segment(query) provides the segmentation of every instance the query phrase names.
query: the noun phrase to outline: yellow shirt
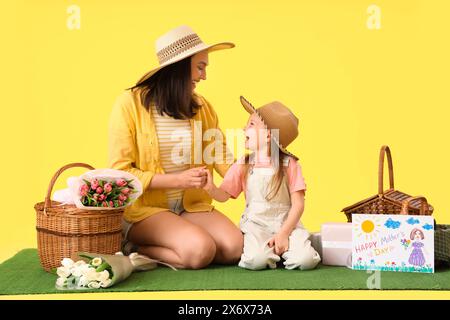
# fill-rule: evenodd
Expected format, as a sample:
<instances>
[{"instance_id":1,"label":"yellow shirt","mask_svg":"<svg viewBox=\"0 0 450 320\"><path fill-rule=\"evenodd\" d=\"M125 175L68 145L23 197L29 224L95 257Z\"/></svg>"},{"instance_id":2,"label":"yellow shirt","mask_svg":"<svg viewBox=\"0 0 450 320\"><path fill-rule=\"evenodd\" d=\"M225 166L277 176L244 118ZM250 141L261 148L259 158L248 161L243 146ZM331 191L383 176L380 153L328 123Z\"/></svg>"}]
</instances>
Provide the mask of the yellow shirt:
<instances>
[{"instance_id":1,"label":"yellow shirt","mask_svg":"<svg viewBox=\"0 0 450 320\"><path fill-rule=\"evenodd\" d=\"M165 174L160 158L158 140L153 116L145 108L141 103L139 91L133 91L127 90L118 97L113 107L109 123L108 167L125 171L134 175L141 181L143 188L143 194L131 205L125 209L124 218L130 222L136 222L154 214L168 209L168 203L165 189L149 188L151 180L156 173ZM194 117L189 120L192 130L191 159L190 168L201 166L206 166L211 173L213 168L223 177L231 165L232 157L225 147L226 143L222 130L222 145L213 138L203 138L203 133L209 129L219 129L217 115L209 102L201 96L194 92L194 98L201 106ZM186 211L190 212L211 211L215 208L211 204L212 200L205 190L192 188L184 190L183 205ZM216 156L215 161L211 164L205 164L203 157L205 149L209 151L214 150L214 145L208 146L215 143L215 150L220 150L221 154L217 155L212 151L211 153ZM228 155L228 164L225 160Z\"/></svg>"}]
</instances>

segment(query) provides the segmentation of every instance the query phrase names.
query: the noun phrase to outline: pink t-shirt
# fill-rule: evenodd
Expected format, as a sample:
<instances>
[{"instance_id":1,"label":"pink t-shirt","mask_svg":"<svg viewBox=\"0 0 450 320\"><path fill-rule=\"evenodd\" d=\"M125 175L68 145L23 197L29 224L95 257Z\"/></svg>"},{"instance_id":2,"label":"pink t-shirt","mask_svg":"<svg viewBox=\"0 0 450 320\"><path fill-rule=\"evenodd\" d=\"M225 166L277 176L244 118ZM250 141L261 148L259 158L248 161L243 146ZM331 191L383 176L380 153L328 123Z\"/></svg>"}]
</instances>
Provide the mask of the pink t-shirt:
<instances>
[{"instance_id":1,"label":"pink t-shirt","mask_svg":"<svg viewBox=\"0 0 450 320\"><path fill-rule=\"evenodd\" d=\"M241 192L245 191L246 186L244 180L244 165L239 163L239 161L233 164L229 169L226 174L220 187L223 190L229 194L232 198L236 199ZM302 174L302 170L300 164L293 158L289 156L289 162L286 170L287 180L290 193L302 190L306 190L306 185ZM270 167L270 164L260 165L256 164L255 167Z\"/></svg>"}]
</instances>

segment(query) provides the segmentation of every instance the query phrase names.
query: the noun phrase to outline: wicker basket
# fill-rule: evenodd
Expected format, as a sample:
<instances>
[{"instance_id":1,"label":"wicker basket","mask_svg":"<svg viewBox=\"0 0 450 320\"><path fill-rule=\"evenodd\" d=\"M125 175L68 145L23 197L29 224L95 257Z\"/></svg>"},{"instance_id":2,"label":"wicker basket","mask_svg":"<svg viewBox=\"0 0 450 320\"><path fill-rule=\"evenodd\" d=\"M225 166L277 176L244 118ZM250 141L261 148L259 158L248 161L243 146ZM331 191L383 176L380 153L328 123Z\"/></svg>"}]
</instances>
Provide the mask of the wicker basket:
<instances>
[{"instance_id":1,"label":"wicker basket","mask_svg":"<svg viewBox=\"0 0 450 320\"><path fill-rule=\"evenodd\" d=\"M434 241L435 247L435 261L445 262L450 265L450 225L438 224L435 229Z\"/></svg>"},{"instance_id":2,"label":"wicker basket","mask_svg":"<svg viewBox=\"0 0 450 320\"><path fill-rule=\"evenodd\" d=\"M37 214L36 226L37 232L38 251L41 264L44 269L49 272L54 268L60 266L62 259L66 257L73 257L76 252L80 251L104 254L113 254L118 251L120 251L122 238L122 223L123 209L109 210L101 210L97 211L91 210L79 209L74 205L62 205L58 202L50 200L51 193L55 182L61 173L66 170L73 167L84 167L93 170L92 166L82 163L72 163L63 167L56 172L51 181L44 202L37 203L34 207Z\"/></svg>"},{"instance_id":3,"label":"wicker basket","mask_svg":"<svg viewBox=\"0 0 450 320\"><path fill-rule=\"evenodd\" d=\"M347 207L341 210L347 215L348 222L352 222L352 213L369 214L400 214L404 201L412 196L394 189L394 179L392 158L390 150L388 146L382 146L380 151L378 177L378 194ZM419 215L421 210L422 202L421 197L416 197L408 202L410 215ZM385 156L387 156L389 173L389 189L383 192L383 186L384 162ZM433 207L427 204L429 210L425 210L426 214L431 215L433 211Z\"/></svg>"}]
</instances>

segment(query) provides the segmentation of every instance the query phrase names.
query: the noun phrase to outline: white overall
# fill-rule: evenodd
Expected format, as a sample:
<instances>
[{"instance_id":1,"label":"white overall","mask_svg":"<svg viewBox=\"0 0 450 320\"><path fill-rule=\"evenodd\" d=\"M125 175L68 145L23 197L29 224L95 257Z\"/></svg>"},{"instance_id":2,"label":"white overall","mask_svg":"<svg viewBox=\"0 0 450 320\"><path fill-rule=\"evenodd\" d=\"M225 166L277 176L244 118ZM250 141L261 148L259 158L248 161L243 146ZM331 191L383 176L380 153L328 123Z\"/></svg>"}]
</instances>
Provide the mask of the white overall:
<instances>
[{"instance_id":1,"label":"white overall","mask_svg":"<svg viewBox=\"0 0 450 320\"><path fill-rule=\"evenodd\" d=\"M277 261L280 261L280 257L274 253L274 248L268 247L268 242L280 229L287 216L291 206L290 195L286 177L283 178L283 182L278 192L272 200L268 201L265 199L271 179L275 172L275 168L251 168L247 177L246 194L246 208L242 216L240 223L241 230L244 234L244 247L239 264L240 267L255 270L259 270L267 268L276 268ZM286 269L293 269L298 268L302 270L313 269L321 260L319 255L314 249L308 239L310 235L300 221L289 237L289 246L287 251L281 255Z\"/></svg>"}]
</instances>

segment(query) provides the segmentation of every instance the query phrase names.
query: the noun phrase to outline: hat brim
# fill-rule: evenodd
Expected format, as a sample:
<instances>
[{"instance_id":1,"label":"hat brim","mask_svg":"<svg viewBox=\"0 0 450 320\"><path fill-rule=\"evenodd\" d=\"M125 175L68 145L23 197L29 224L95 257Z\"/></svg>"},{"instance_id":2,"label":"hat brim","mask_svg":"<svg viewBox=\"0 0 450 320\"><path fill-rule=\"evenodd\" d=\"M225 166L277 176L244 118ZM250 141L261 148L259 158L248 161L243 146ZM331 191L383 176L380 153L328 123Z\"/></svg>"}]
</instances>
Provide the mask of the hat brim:
<instances>
[{"instance_id":1,"label":"hat brim","mask_svg":"<svg viewBox=\"0 0 450 320\"><path fill-rule=\"evenodd\" d=\"M137 81L136 86L140 84L149 78L157 72L163 68L180 61L184 59L194 55L199 52L206 50L209 52L217 51L226 49L230 49L236 46L234 45L236 44L229 42L216 43L218 44L200 46L192 50L180 55L180 56L175 59L169 61L159 66L154 68L146 73Z\"/></svg>"},{"instance_id":2,"label":"hat brim","mask_svg":"<svg viewBox=\"0 0 450 320\"><path fill-rule=\"evenodd\" d=\"M246 111L250 114L256 113L263 122L267 128L266 122L265 122L263 117L262 116L254 106L247 100L242 96L240 96L240 100L242 105ZM274 142L276 143L279 148L283 153L296 159L296 161L300 159L295 155L290 152L284 147L282 145L274 136L273 138Z\"/></svg>"}]
</instances>

